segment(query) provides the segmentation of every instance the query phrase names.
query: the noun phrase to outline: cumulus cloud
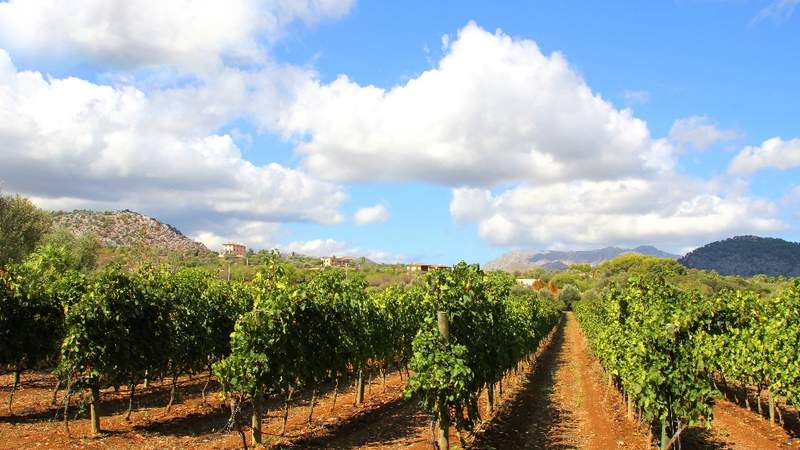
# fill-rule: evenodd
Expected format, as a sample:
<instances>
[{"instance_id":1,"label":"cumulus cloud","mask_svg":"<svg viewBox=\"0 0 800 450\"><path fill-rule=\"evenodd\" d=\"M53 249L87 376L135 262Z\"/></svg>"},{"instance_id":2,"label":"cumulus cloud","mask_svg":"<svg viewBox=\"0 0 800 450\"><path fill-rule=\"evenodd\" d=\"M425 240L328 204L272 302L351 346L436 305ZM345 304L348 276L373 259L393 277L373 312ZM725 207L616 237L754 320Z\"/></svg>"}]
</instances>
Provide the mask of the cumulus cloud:
<instances>
[{"instance_id":1,"label":"cumulus cloud","mask_svg":"<svg viewBox=\"0 0 800 450\"><path fill-rule=\"evenodd\" d=\"M771 168L783 170L800 167L800 138L788 140L784 140L779 137L775 137L765 141L759 146L747 146L729 163L728 172L733 175L748 175L763 169Z\"/></svg>"},{"instance_id":2,"label":"cumulus cloud","mask_svg":"<svg viewBox=\"0 0 800 450\"><path fill-rule=\"evenodd\" d=\"M0 3L0 40L4 45L41 58L84 58L123 67L132 67L169 64L195 70L203 70L219 65L225 57L253 63L262 60L261 39L274 40L280 37L291 23L298 20L311 25L325 18L342 16L351 8L355 0L198 0L73 0L67 4L57 0L12 0Z\"/></svg>"},{"instance_id":3,"label":"cumulus cloud","mask_svg":"<svg viewBox=\"0 0 800 450\"><path fill-rule=\"evenodd\" d=\"M337 209L346 197L341 187L315 178L301 171L276 164L256 165L244 159L232 137L214 131L237 114L230 104L216 101L218 96L246 97L246 84L236 77L222 79L201 88L189 87L167 91L145 92L130 86L115 87L96 84L76 78L48 78L37 72L17 71L6 52L0 50L0 177L7 189L32 196L40 204L54 208L90 207L94 209L117 208L141 208L145 211L168 211L171 216L209 216L259 222L302 222L337 223L344 219ZM192 224L189 233L204 231Z\"/></svg>"},{"instance_id":4,"label":"cumulus cloud","mask_svg":"<svg viewBox=\"0 0 800 450\"><path fill-rule=\"evenodd\" d=\"M356 211L353 218L357 224L362 225L381 223L389 219L390 214L388 208L381 204L380 204L369 207L362 208Z\"/></svg>"},{"instance_id":5,"label":"cumulus cloud","mask_svg":"<svg viewBox=\"0 0 800 450\"><path fill-rule=\"evenodd\" d=\"M336 181L414 180L454 186L484 186L523 180L550 183L577 178L598 180L654 173L669 169L673 163L673 150L666 140L652 138L645 122L633 116L629 109L620 110L593 92L559 52L545 56L533 41L513 38L501 32L491 33L470 22L446 47L447 52L435 67L402 85L388 89L360 85L344 75L327 84L313 78L298 87L296 100L284 110L277 125L280 132L302 139L297 149L305 169L317 176Z\"/></svg>"},{"instance_id":6,"label":"cumulus cloud","mask_svg":"<svg viewBox=\"0 0 800 450\"><path fill-rule=\"evenodd\" d=\"M349 246L346 242L329 238L327 239L319 239L304 241L296 241L277 246L279 250L284 253L289 253L294 252L300 254L320 257L333 255L338 256L365 257L373 261L385 263L398 263L406 258L402 255L396 254L389 252Z\"/></svg>"},{"instance_id":7,"label":"cumulus cloud","mask_svg":"<svg viewBox=\"0 0 800 450\"><path fill-rule=\"evenodd\" d=\"M715 124L711 122L707 116L692 116L685 118L679 119L674 122L670 130L669 135L670 140L680 145L688 145L698 150L704 150L716 143L724 141L730 141L740 138L741 134L735 130L727 130L721 129Z\"/></svg>"},{"instance_id":8,"label":"cumulus cloud","mask_svg":"<svg viewBox=\"0 0 800 450\"><path fill-rule=\"evenodd\" d=\"M167 64L202 72L178 83L117 74L106 85L74 78L51 78L38 72L18 71L6 53L0 49L0 176L5 188L32 196L37 203L57 210L78 207L104 209L124 207L174 217L185 232L215 248L225 240L238 240L258 249L276 246L283 222L337 223L344 220L338 209L347 196L337 182L358 181L429 182L454 188L449 212L456 221L477 223L481 237L494 244L512 246L660 242L690 246L703 236L781 229L774 204L736 192L720 193L720 186L677 176L673 171L676 147L690 144L700 149L731 136L701 116L677 121L668 139L653 138L645 122L594 93L560 53L543 54L534 41L513 38L499 31L490 33L471 22L454 37L442 37L443 56L434 67L402 85L386 88L361 85L344 75L327 84L314 71L263 60L262 39L276 39L294 19L308 23L345 12L353 1L323 0L261 2L240 0L215 13L218 3L198 3L205 8L195 16L183 14L182 0L160 7L151 37L147 20L138 24L139 11L150 11L150 2L134 2L140 9L111 2L83 0L62 23L51 12L57 2L41 0L0 2L0 41L37 56L67 57L73 55L127 68ZM249 121L261 132L274 132L295 143L300 169L274 164L256 165L244 159L231 134L219 131L237 120ZM797 153L797 142L779 140L778 144L745 149L731 164L731 173L747 172L751 166L786 168L785 155ZM281 250L312 254L361 255L390 262L399 256L328 239L283 244ZM389 217L385 206L378 205L356 212L355 223L370 223ZM256 63L246 68L225 65L231 57ZM218 28L202 33L211 17Z\"/></svg>"},{"instance_id":9,"label":"cumulus cloud","mask_svg":"<svg viewBox=\"0 0 800 450\"><path fill-rule=\"evenodd\" d=\"M583 180L540 186L523 185L495 194L479 188L454 188L450 209L456 219L477 222L480 236L494 245L517 247L551 247L581 248L609 245L652 243L672 248L694 244L700 239L712 239L746 232L782 230L786 227L778 218L777 208L772 202L740 195L736 191L718 195L715 185L674 176L662 179L628 178L604 181Z\"/></svg>"},{"instance_id":10,"label":"cumulus cloud","mask_svg":"<svg viewBox=\"0 0 800 450\"><path fill-rule=\"evenodd\" d=\"M210 228L204 228L194 232L190 237L204 244L211 250L217 250L221 248L223 243L230 242L237 242L244 243L248 248L257 249L264 249L273 247L276 240L280 232L280 224L276 223L253 221L246 221L235 219L231 219L213 223L205 224Z\"/></svg>"}]
</instances>

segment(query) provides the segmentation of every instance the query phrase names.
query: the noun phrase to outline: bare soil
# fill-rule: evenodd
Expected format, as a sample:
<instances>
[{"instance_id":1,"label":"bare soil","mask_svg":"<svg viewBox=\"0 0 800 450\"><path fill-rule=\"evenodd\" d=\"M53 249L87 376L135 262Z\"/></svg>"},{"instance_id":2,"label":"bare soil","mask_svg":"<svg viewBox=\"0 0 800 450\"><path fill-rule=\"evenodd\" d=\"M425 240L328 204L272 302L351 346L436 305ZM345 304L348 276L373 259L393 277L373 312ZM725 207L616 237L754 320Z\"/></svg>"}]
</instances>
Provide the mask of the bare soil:
<instances>
[{"instance_id":1,"label":"bare soil","mask_svg":"<svg viewBox=\"0 0 800 450\"><path fill-rule=\"evenodd\" d=\"M600 382L602 374L586 347L585 340L573 316L569 313L564 322L557 330L550 348L540 358L534 370L529 374L526 386L503 413L494 419L484 435L474 443L475 448L518 449L572 449L577 448L603 450L622 448L647 448L643 432L634 422L624 419L617 393Z\"/></svg>"},{"instance_id":2,"label":"bare soil","mask_svg":"<svg viewBox=\"0 0 800 450\"><path fill-rule=\"evenodd\" d=\"M622 396L606 383L606 376L589 350L585 339L573 315L569 313L530 364L523 364L520 373L510 373L503 381L503 395L496 389L496 409L489 414L486 391L479 397L479 406L483 420L474 434L462 436L467 449L574 449L603 450L655 448L649 439L647 427L628 417ZM229 406L223 403L218 384L211 380L205 405L200 394L208 376L184 377L179 379L179 399L170 411L166 411L170 388L169 382L151 382L150 387L137 386L131 421L124 420L129 397L127 389L102 391L101 407L103 436L91 439L86 408L80 408L79 394L72 397L68 434L61 413L49 404L55 380L49 373L24 372L13 402L13 415L8 412L5 403L10 390L11 374L0 376L0 450L16 448L163 449L230 449L243 447L241 435L235 430L224 429L230 417ZM379 376L371 381L364 405L354 406L355 388L344 381L333 410L333 385L325 386L318 396L311 425L307 424L311 392L297 392L291 404L287 432L283 437L279 435L283 417L283 403L280 398L267 401L262 427L266 447L301 449L403 449L422 450L431 448L430 420L413 401L402 397L405 381L398 371L387 375L385 391ZM713 428L696 427L686 430L682 440L681 450L718 449L800 449L798 411L781 404L783 423L769 424L765 407L760 415L755 405L755 392L739 392L738 401L742 402L746 393L751 396L751 409L723 399L716 403ZM249 427L250 404L245 404L239 421L248 446L252 445ZM459 436L451 428L450 445L459 446Z\"/></svg>"},{"instance_id":3,"label":"bare soil","mask_svg":"<svg viewBox=\"0 0 800 450\"><path fill-rule=\"evenodd\" d=\"M208 404L203 404L200 392L208 377L179 378L179 398L168 413L165 407L169 400L170 382L151 382L149 389L137 385L133 411L130 422L125 420L129 391L125 388L116 393L111 388L101 391L101 425L103 436L91 438L87 408L79 408L79 395L73 395L69 415L69 435L60 410L56 417L56 407L49 405L55 381L51 374L36 372L23 372L20 385L14 396L13 415L9 414L5 402L10 391L11 375L0 376L2 404L0 408L0 449L12 449L33 447L58 449L65 448L130 449L230 449L243 447L240 433L224 429L230 417L229 405L223 404L218 384L212 381L206 394ZM338 395L335 409L331 411L333 400L332 385L319 395L315 405L311 427L307 423L310 406L310 392L300 392L292 399L286 435L279 435L283 420L283 403L278 398L268 401L262 424L265 444L271 447L289 446L296 441L326 434L353 421L357 422L400 399L404 384L398 372L388 374L385 393L379 376L373 379L363 405L354 406L355 392L353 386L344 387ZM249 423L250 405L244 405L239 420L241 424ZM248 446L252 445L249 427L243 424ZM59 402L64 392L59 391Z\"/></svg>"}]
</instances>

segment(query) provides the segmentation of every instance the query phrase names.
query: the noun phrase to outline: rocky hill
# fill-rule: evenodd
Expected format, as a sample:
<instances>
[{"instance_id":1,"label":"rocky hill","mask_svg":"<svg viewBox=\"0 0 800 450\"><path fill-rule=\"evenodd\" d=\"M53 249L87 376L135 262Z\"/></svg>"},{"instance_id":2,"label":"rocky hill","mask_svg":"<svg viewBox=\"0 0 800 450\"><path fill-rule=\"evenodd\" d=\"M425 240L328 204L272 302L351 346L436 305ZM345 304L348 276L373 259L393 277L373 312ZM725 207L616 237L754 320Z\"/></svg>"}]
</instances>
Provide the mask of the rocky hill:
<instances>
[{"instance_id":1,"label":"rocky hill","mask_svg":"<svg viewBox=\"0 0 800 450\"><path fill-rule=\"evenodd\" d=\"M733 275L750 276L758 274L790 276L800 276L800 243L791 242L775 238L766 238L754 236L739 236L708 244L693 251L678 260L686 267L710 270L714 270L723 275Z\"/></svg>"},{"instance_id":2,"label":"rocky hill","mask_svg":"<svg viewBox=\"0 0 800 450\"><path fill-rule=\"evenodd\" d=\"M165 251L184 253L205 252L209 250L204 245L190 239L170 225L162 223L155 219L129 210L100 212L81 210L70 212L55 213L53 227L62 227L79 236L89 234L98 239L103 246L113 247L142 245Z\"/></svg>"},{"instance_id":3,"label":"rocky hill","mask_svg":"<svg viewBox=\"0 0 800 450\"><path fill-rule=\"evenodd\" d=\"M521 251L510 252L502 255L486 264L485 269L490 270L523 271L535 268L543 268L547 270L563 270L572 264L581 263L588 263L594 265L621 255L631 253L666 258L677 259L679 255L674 255L660 250L652 246L640 246L632 249L627 249L616 247L608 247L595 250L581 251L547 251L538 253Z\"/></svg>"}]
</instances>

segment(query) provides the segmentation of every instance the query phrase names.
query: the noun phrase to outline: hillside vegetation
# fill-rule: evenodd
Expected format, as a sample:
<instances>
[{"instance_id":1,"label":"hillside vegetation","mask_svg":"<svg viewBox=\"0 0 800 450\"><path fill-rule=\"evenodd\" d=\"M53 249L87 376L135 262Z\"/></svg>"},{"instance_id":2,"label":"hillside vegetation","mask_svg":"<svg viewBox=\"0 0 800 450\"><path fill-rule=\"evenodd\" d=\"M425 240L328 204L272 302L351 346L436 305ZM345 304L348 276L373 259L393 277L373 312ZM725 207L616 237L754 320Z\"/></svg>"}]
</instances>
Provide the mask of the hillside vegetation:
<instances>
[{"instance_id":1,"label":"hillside vegetation","mask_svg":"<svg viewBox=\"0 0 800 450\"><path fill-rule=\"evenodd\" d=\"M710 243L691 252L679 260L685 267L709 270L713 270L723 275L730 275L751 276L759 274L792 277L800 275L800 243L789 242L781 239L752 236L738 236L732 238Z\"/></svg>"},{"instance_id":2,"label":"hillside vegetation","mask_svg":"<svg viewBox=\"0 0 800 450\"><path fill-rule=\"evenodd\" d=\"M171 225L162 223L155 219L129 210L100 212L77 210L69 213L56 213L53 222L54 228L64 228L78 236L90 235L96 238L103 247L129 247L144 246L168 252L187 253L196 254L209 251L202 243L191 240Z\"/></svg>"}]
</instances>

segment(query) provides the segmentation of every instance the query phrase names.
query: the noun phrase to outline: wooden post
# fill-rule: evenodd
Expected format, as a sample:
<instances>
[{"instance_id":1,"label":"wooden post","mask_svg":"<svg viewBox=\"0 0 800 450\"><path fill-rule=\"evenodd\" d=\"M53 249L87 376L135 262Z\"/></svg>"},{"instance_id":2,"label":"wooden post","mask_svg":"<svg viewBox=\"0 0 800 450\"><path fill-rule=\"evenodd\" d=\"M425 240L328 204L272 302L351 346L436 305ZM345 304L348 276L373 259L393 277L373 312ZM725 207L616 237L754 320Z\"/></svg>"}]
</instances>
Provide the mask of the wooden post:
<instances>
[{"instance_id":1,"label":"wooden post","mask_svg":"<svg viewBox=\"0 0 800 450\"><path fill-rule=\"evenodd\" d=\"M262 443L261 421L262 417L261 414L262 404L262 400L263 396L260 391L253 397L253 409L251 417L251 425L253 442L256 446Z\"/></svg>"},{"instance_id":2,"label":"wooden post","mask_svg":"<svg viewBox=\"0 0 800 450\"><path fill-rule=\"evenodd\" d=\"M627 407L627 411L626 415L628 419L632 419L633 418L632 399L630 395L626 395Z\"/></svg>"},{"instance_id":3,"label":"wooden post","mask_svg":"<svg viewBox=\"0 0 800 450\"><path fill-rule=\"evenodd\" d=\"M439 405L438 436L437 443L440 450L449 450L449 430L450 426L449 413L449 409L445 401L440 401ZM445 344L449 343L450 331L449 317L447 312L439 311L437 314L438 329Z\"/></svg>"},{"instance_id":4,"label":"wooden post","mask_svg":"<svg viewBox=\"0 0 800 450\"><path fill-rule=\"evenodd\" d=\"M771 425L775 423L775 405L772 390L768 389L769 412L769 413L769 417L770 423Z\"/></svg>"},{"instance_id":5,"label":"wooden post","mask_svg":"<svg viewBox=\"0 0 800 450\"><path fill-rule=\"evenodd\" d=\"M91 386L90 412L91 426L91 430L92 436L96 436L100 434L100 420L99 415L98 406L100 395L98 385Z\"/></svg>"},{"instance_id":6,"label":"wooden post","mask_svg":"<svg viewBox=\"0 0 800 450\"><path fill-rule=\"evenodd\" d=\"M357 388L356 405L361 405L364 401L364 390L365 386L363 373L363 369L359 368L358 375L357 384Z\"/></svg>"},{"instance_id":7,"label":"wooden post","mask_svg":"<svg viewBox=\"0 0 800 450\"><path fill-rule=\"evenodd\" d=\"M438 424L439 426L437 443L440 450L449 450L449 411L445 402L440 403L439 418Z\"/></svg>"},{"instance_id":8,"label":"wooden post","mask_svg":"<svg viewBox=\"0 0 800 450\"><path fill-rule=\"evenodd\" d=\"M449 318L448 313L443 311L438 311L437 316L438 328L443 340L445 343L449 342L450 331L449 330Z\"/></svg>"}]
</instances>

